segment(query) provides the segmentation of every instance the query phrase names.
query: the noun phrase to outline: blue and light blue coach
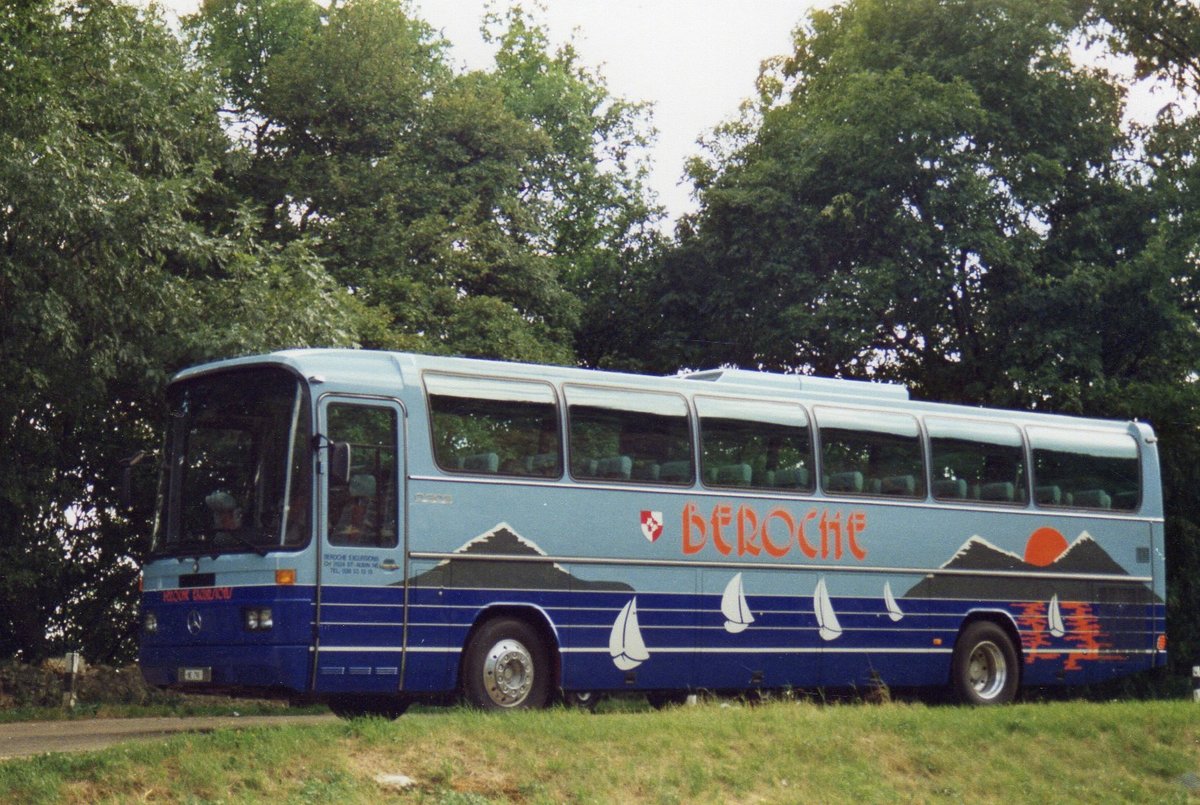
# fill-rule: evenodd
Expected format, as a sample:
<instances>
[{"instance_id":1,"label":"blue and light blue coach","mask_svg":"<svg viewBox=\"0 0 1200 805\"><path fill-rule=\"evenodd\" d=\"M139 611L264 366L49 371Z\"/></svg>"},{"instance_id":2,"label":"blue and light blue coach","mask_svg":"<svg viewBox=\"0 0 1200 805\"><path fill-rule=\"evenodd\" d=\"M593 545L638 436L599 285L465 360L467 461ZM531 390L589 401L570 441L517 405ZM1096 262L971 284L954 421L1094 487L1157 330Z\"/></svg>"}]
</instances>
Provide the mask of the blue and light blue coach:
<instances>
[{"instance_id":1,"label":"blue and light blue coach","mask_svg":"<svg viewBox=\"0 0 1200 805\"><path fill-rule=\"evenodd\" d=\"M967 702L1009 702L1021 686L1093 682L1165 664L1163 514L1155 435L1147 425L911 401L901 386L729 370L666 378L454 358L342 350L299 350L209 364L182 372L172 381L156 537L143 576L141 666L150 683L204 690L266 691L327 700L340 712L400 713L412 700L463 697L480 707L535 707L559 698L585 704L603 692L638 691L664 702L690 691L855 685L952 686Z\"/></svg>"}]
</instances>

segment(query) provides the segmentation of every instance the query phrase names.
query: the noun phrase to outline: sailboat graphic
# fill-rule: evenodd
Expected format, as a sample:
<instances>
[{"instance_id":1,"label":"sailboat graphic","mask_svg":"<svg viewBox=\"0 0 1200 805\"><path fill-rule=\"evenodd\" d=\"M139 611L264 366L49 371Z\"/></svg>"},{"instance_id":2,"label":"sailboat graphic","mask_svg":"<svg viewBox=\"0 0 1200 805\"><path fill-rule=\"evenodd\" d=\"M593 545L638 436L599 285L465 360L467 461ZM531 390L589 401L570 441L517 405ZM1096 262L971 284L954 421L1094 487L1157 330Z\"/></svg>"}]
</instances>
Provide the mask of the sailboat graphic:
<instances>
[{"instance_id":1,"label":"sailboat graphic","mask_svg":"<svg viewBox=\"0 0 1200 805\"><path fill-rule=\"evenodd\" d=\"M727 632L734 634L744 631L755 619L748 607L744 592L741 573L737 573L726 586L721 601L721 612L726 618L724 626Z\"/></svg>"},{"instance_id":2,"label":"sailboat graphic","mask_svg":"<svg viewBox=\"0 0 1200 805\"><path fill-rule=\"evenodd\" d=\"M643 640L638 621L635 597L624 606L615 620L609 639L609 651L614 663L618 669L625 671L634 669L650 657Z\"/></svg>"},{"instance_id":3,"label":"sailboat graphic","mask_svg":"<svg viewBox=\"0 0 1200 805\"><path fill-rule=\"evenodd\" d=\"M829 641L836 639L843 633L828 593L823 576L819 581L814 593L814 610L819 628L819 634L824 640Z\"/></svg>"},{"instance_id":4,"label":"sailboat graphic","mask_svg":"<svg viewBox=\"0 0 1200 805\"><path fill-rule=\"evenodd\" d=\"M900 621L905 615L898 605L891 590L889 582L885 582L884 589L884 602L890 619L894 622Z\"/></svg>"},{"instance_id":5,"label":"sailboat graphic","mask_svg":"<svg viewBox=\"0 0 1200 805\"><path fill-rule=\"evenodd\" d=\"M1065 633L1065 627L1059 606L1057 594L1053 594L1049 603L1047 616L1049 633L1054 637L1062 637Z\"/></svg>"}]
</instances>

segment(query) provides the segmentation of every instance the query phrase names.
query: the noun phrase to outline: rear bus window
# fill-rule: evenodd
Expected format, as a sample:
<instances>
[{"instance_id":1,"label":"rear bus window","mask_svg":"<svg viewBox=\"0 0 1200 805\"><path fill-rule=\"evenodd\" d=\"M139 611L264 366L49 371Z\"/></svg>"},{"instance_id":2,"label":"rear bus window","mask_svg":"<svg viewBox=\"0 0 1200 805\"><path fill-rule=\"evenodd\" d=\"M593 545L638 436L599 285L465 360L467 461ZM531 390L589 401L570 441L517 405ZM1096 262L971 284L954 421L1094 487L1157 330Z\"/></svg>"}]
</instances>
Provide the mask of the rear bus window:
<instances>
[{"instance_id":1,"label":"rear bus window","mask_svg":"<svg viewBox=\"0 0 1200 805\"><path fill-rule=\"evenodd\" d=\"M700 419L702 478L706 486L784 490L811 492L815 484L811 439L806 412L798 405L701 397L695 399Z\"/></svg>"},{"instance_id":2,"label":"rear bus window","mask_svg":"<svg viewBox=\"0 0 1200 805\"><path fill-rule=\"evenodd\" d=\"M1039 505L1104 510L1135 511L1140 503L1140 477L1137 446L1133 438L1126 434L1030 427L1028 432L1033 450L1033 471L1035 500Z\"/></svg>"},{"instance_id":3,"label":"rear bus window","mask_svg":"<svg viewBox=\"0 0 1200 805\"><path fill-rule=\"evenodd\" d=\"M929 417L925 421L931 444L932 494L935 499L946 501L975 501L1004 504L1027 504L1027 478L1022 440L1019 430L1013 425Z\"/></svg>"},{"instance_id":4,"label":"rear bus window","mask_svg":"<svg viewBox=\"0 0 1200 805\"><path fill-rule=\"evenodd\" d=\"M562 454L556 402L551 386L538 383L472 377L426 374L425 381L431 414L434 455L439 467L447 472L549 478L559 478L562 474Z\"/></svg>"},{"instance_id":5,"label":"rear bus window","mask_svg":"<svg viewBox=\"0 0 1200 805\"><path fill-rule=\"evenodd\" d=\"M688 410L685 400L675 395L614 390L569 385L565 390L568 407L571 475L576 479L690 485L694 477Z\"/></svg>"},{"instance_id":6,"label":"rear bus window","mask_svg":"<svg viewBox=\"0 0 1200 805\"><path fill-rule=\"evenodd\" d=\"M925 476L919 427L915 419L909 415L872 411L854 411L820 407L815 412L820 434L822 487L826 493L841 495L868 495L888 497L921 498L925 497Z\"/></svg>"}]
</instances>

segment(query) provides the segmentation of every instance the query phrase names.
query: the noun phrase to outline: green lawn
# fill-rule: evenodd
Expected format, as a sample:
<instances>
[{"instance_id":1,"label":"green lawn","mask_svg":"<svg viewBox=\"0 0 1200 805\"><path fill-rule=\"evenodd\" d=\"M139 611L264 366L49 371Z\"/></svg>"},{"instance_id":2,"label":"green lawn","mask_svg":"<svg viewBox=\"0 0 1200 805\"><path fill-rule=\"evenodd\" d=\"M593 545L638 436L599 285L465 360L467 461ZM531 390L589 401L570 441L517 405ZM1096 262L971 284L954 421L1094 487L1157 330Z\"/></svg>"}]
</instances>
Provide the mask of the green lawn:
<instances>
[{"instance_id":1,"label":"green lawn","mask_svg":"<svg viewBox=\"0 0 1200 805\"><path fill-rule=\"evenodd\" d=\"M755 706L717 701L662 711L616 706L591 714L562 709L496 715L458 709L415 711L392 723L373 719L320 726L234 730L123 746L102 752L0 762L0 797L9 801L375 802L385 800L439 803L520 802L864 802L931 801L1004 802L1063 801L1200 802L1200 706L1188 701L1030 703L988 710L900 703L823 705L787 701ZM402 793L386 790L374 781L377 774L413 777L417 786Z\"/></svg>"}]
</instances>

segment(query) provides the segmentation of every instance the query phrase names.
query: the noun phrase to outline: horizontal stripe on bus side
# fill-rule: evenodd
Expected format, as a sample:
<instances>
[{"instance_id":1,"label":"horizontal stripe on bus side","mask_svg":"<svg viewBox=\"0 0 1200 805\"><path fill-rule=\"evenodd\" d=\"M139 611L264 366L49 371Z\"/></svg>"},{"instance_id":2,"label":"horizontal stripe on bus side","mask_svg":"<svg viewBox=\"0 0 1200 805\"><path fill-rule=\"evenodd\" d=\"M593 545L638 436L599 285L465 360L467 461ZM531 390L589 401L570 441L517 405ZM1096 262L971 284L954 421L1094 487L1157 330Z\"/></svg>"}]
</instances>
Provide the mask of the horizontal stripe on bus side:
<instances>
[{"instance_id":1,"label":"horizontal stripe on bus side","mask_svg":"<svg viewBox=\"0 0 1200 805\"><path fill-rule=\"evenodd\" d=\"M410 606L470 606L443 602L446 596L467 597L474 595L489 602L513 603L518 596L526 598L533 596L545 597L562 596L577 598L582 596L616 598L633 596L720 597L721 592L714 589L706 592L641 589L620 590L543 588L533 587L516 589L509 587L497 588L462 586L445 587L429 586L411 586L409 590ZM341 600L330 600L330 592L326 592L321 606L338 607L402 607L404 588L400 583L392 585L344 585L334 588L340 594L345 594ZM1112 602L1090 601L1100 605L1150 607L1158 617L1166 614L1166 604L1160 600L1135 604ZM897 601L924 602L962 602L979 603L979 598L957 598L949 596L933 598L906 598L898 595ZM753 599L811 600L811 595L783 593L753 593ZM874 600L873 596L832 594L833 600ZM1108 579L1145 583L1147 578L1127 576L1107 576ZM1040 599L1017 598L1004 598L1005 603L1037 603ZM604 605L593 607L570 607L574 609L607 609ZM926 575L935 571L914 570L911 574ZM1079 576L1066 576L1067 579L1089 580ZM880 571L875 572L894 572L901 576L905 571ZM416 599L428 598L428 603L420 603ZM1033 578L1042 578L1040 574L1028 574ZM361 600L361 595L377 600ZM381 597L391 600L379 602Z\"/></svg>"},{"instance_id":2,"label":"horizontal stripe on bus side","mask_svg":"<svg viewBox=\"0 0 1200 805\"><path fill-rule=\"evenodd\" d=\"M954 647L912 648L871 647L835 648L821 646L817 647L745 648L717 647L659 647L652 650L653 654L841 654L951 654ZM460 654L463 648L450 646L411 646L406 649L398 647L354 646L321 646L319 652L324 653L397 653L402 652ZM1154 649L1061 649L1035 649L1022 651L1025 656L1040 655L1054 656L1059 655L1108 656L1147 655L1159 653ZM577 647L560 649L562 654L610 654L608 647Z\"/></svg>"},{"instance_id":3,"label":"horizontal stripe on bus side","mask_svg":"<svg viewBox=\"0 0 1200 805\"><path fill-rule=\"evenodd\" d=\"M698 569L801 571L835 574L875 574L982 577L1113 582L1148 584L1152 582L1152 576L1047 572L1036 572L968 569L830 565L826 564L774 563L756 561L666 560L549 556L428 552L413 552L409 553L410 559L434 561L468 561L507 562L537 564L604 565L628 567L661 567Z\"/></svg>"}]
</instances>

